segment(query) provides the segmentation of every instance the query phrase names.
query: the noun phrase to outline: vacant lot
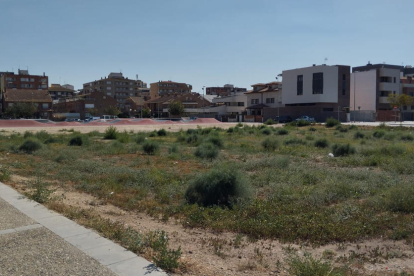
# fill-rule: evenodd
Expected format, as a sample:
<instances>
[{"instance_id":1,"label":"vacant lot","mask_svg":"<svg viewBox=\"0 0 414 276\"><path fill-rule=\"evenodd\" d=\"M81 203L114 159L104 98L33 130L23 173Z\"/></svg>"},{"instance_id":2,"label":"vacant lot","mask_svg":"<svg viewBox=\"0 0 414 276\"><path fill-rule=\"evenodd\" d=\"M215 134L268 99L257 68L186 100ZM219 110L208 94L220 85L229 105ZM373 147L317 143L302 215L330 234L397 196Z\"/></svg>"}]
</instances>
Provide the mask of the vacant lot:
<instances>
[{"instance_id":1,"label":"vacant lot","mask_svg":"<svg viewBox=\"0 0 414 276\"><path fill-rule=\"evenodd\" d=\"M17 188L35 199L91 228L148 258L167 270L178 274L199 275L262 275L277 274L308 275L357 275L365 273L369 275L405 275L413 269L414 218L414 137L410 129L380 126L375 128L338 125L330 128L321 125L277 128L266 126L239 125L228 129L214 128L201 128L170 132L168 128L150 132L119 132L116 128L107 129L105 133L96 132L82 133L64 129L55 134L44 132L0 133L0 180Z\"/></svg>"}]
</instances>

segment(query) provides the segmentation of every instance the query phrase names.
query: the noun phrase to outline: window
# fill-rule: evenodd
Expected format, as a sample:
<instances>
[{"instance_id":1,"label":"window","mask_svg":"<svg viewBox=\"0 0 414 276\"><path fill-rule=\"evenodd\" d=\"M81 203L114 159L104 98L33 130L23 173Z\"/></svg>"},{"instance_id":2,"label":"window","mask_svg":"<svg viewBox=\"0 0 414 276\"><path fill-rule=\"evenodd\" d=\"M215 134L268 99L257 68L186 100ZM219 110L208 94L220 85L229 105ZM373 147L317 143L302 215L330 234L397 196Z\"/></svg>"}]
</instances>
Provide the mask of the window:
<instances>
[{"instance_id":1,"label":"window","mask_svg":"<svg viewBox=\"0 0 414 276\"><path fill-rule=\"evenodd\" d=\"M313 90L313 94L323 94L323 73L313 73L313 81L312 86Z\"/></svg>"},{"instance_id":2,"label":"window","mask_svg":"<svg viewBox=\"0 0 414 276\"><path fill-rule=\"evenodd\" d=\"M30 80L30 82L34 82L34 78L30 78L29 82Z\"/></svg>"},{"instance_id":3,"label":"window","mask_svg":"<svg viewBox=\"0 0 414 276\"><path fill-rule=\"evenodd\" d=\"M45 109L49 108L49 104L47 103L43 103L42 106L43 109Z\"/></svg>"},{"instance_id":4,"label":"window","mask_svg":"<svg viewBox=\"0 0 414 276\"><path fill-rule=\"evenodd\" d=\"M272 103L274 103L274 98L266 98L266 102L267 104Z\"/></svg>"},{"instance_id":5,"label":"window","mask_svg":"<svg viewBox=\"0 0 414 276\"><path fill-rule=\"evenodd\" d=\"M110 85L111 83L111 81L107 81L106 84Z\"/></svg>"},{"instance_id":6,"label":"window","mask_svg":"<svg viewBox=\"0 0 414 276\"><path fill-rule=\"evenodd\" d=\"M407 110L407 106L403 106L403 110Z\"/></svg>"},{"instance_id":7,"label":"window","mask_svg":"<svg viewBox=\"0 0 414 276\"><path fill-rule=\"evenodd\" d=\"M13 103L8 103L8 105L9 107L13 106Z\"/></svg>"},{"instance_id":8,"label":"window","mask_svg":"<svg viewBox=\"0 0 414 276\"><path fill-rule=\"evenodd\" d=\"M380 82L391 82L390 78L388 77L380 77Z\"/></svg>"},{"instance_id":9,"label":"window","mask_svg":"<svg viewBox=\"0 0 414 276\"><path fill-rule=\"evenodd\" d=\"M238 106L244 106L244 102L238 102Z\"/></svg>"},{"instance_id":10,"label":"window","mask_svg":"<svg viewBox=\"0 0 414 276\"><path fill-rule=\"evenodd\" d=\"M389 91L380 91L380 97L387 97L389 95Z\"/></svg>"},{"instance_id":11,"label":"window","mask_svg":"<svg viewBox=\"0 0 414 276\"><path fill-rule=\"evenodd\" d=\"M29 80L29 78L21 78L20 80L23 82L28 82Z\"/></svg>"},{"instance_id":12,"label":"window","mask_svg":"<svg viewBox=\"0 0 414 276\"><path fill-rule=\"evenodd\" d=\"M394 77L394 83L396 83L396 77Z\"/></svg>"},{"instance_id":13,"label":"window","mask_svg":"<svg viewBox=\"0 0 414 276\"><path fill-rule=\"evenodd\" d=\"M110 96L111 94L112 93L108 93L106 94Z\"/></svg>"},{"instance_id":14,"label":"window","mask_svg":"<svg viewBox=\"0 0 414 276\"><path fill-rule=\"evenodd\" d=\"M111 90L111 87L107 87L106 86L107 90Z\"/></svg>"},{"instance_id":15,"label":"window","mask_svg":"<svg viewBox=\"0 0 414 276\"><path fill-rule=\"evenodd\" d=\"M251 102L251 104L258 104L259 103L259 99L252 99Z\"/></svg>"},{"instance_id":16,"label":"window","mask_svg":"<svg viewBox=\"0 0 414 276\"><path fill-rule=\"evenodd\" d=\"M303 75L298 75L297 78L297 95L303 95Z\"/></svg>"},{"instance_id":17,"label":"window","mask_svg":"<svg viewBox=\"0 0 414 276\"><path fill-rule=\"evenodd\" d=\"M345 95L346 93L346 76L347 75L343 74L342 79L342 95Z\"/></svg>"}]
</instances>

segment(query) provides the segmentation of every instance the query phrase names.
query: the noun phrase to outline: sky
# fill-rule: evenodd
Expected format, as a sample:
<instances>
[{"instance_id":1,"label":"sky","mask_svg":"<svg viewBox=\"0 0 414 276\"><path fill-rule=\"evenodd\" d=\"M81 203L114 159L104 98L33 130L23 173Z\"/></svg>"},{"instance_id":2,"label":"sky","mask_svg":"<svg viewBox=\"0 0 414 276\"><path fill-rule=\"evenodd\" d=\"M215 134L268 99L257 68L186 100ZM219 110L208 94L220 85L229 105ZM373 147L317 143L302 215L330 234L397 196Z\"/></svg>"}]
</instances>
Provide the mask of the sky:
<instances>
[{"instance_id":1,"label":"sky","mask_svg":"<svg viewBox=\"0 0 414 276\"><path fill-rule=\"evenodd\" d=\"M364 65L368 62L402 65L414 65L413 54L414 39L412 34L414 1L409 0L243 0L32 0L0 0L0 71L15 71L28 68L30 74L41 75L44 71L49 77L49 83L71 84L80 90L83 84L105 77L111 72L122 72L126 78L135 78L138 73L140 79L149 84L161 80L169 80L191 84L194 92L202 92L202 86L222 86L226 84L249 88L251 84L275 81L275 77L285 70L325 63L358 66Z\"/></svg>"}]
</instances>

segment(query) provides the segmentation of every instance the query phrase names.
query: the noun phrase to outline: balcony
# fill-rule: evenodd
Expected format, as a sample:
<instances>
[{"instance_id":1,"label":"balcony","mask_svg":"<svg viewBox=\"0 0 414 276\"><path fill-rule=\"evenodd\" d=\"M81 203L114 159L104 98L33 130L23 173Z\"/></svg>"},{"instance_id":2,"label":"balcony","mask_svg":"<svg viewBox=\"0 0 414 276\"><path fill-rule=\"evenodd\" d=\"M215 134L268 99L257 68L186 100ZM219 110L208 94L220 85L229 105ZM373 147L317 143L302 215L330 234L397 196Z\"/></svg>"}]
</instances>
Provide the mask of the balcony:
<instances>
[{"instance_id":1,"label":"balcony","mask_svg":"<svg viewBox=\"0 0 414 276\"><path fill-rule=\"evenodd\" d=\"M394 91L398 92L399 90L399 83L392 83L384 82L380 82L379 85L379 90L382 91Z\"/></svg>"},{"instance_id":2,"label":"balcony","mask_svg":"<svg viewBox=\"0 0 414 276\"><path fill-rule=\"evenodd\" d=\"M379 97L379 103L382 104L389 104L388 97L382 96L384 97Z\"/></svg>"}]
</instances>

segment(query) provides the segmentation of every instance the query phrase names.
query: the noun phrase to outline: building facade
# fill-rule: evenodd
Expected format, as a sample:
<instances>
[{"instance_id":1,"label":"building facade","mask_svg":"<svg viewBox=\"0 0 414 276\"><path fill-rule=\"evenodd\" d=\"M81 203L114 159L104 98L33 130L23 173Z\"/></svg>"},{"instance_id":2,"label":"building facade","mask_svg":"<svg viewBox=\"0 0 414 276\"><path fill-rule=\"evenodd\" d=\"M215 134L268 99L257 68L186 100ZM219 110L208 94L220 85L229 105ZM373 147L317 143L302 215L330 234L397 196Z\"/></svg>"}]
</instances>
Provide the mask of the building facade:
<instances>
[{"instance_id":1,"label":"building facade","mask_svg":"<svg viewBox=\"0 0 414 276\"><path fill-rule=\"evenodd\" d=\"M3 95L3 110L7 112L7 108L11 107L15 104L22 103L31 103L35 105L37 109L35 116L36 117L47 119L53 111L52 108L52 100L47 90L23 89L14 89L10 90L6 90Z\"/></svg>"},{"instance_id":2,"label":"building facade","mask_svg":"<svg viewBox=\"0 0 414 276\"><path fill-rule=\"evenodd\" d=\"M135 80L124 77L122 73L115 73L111 72L107 77L87 83L83 84L83 88L80 94L89 94L96 91L100 92L117 100L119 109L124 109L124 105L127 99L132 96L133 97L140 96L141 91L139 90L142 88L146 88L147 84L141 80Z\"/></svg>"},{"instance_id":3,"label":"building facade","mask_svg":"<svg viewBox=\"0 0 414 276\"><path fill-rule=\"evenodd\" d=\"M268 83L260 83L252 85L252 90L245 92L247 105L246 109L247 113L244 119L245 121L256 122L264 122L264 109L267 108L271 110L276 108L278 112L281 106L283 106L282 101L282 82L270 82Z\"/></svg>"},{"instance_id":4,"label":"building facade","mask_svg":"<svg viewBox=\"0 0 414 276\"><path fill-rule=\"evenodd\" d=\"M229 96L233 93L242 93L247 91L247 89L245 88L241 88L235 87L231 84L227 84L222 87L206 87L206 94L209 95L225 96Z\"/></svg>"},{"instance_id":5,"label":"building facade","mask_svg":"<svg viewBox=\"0 0 414 276\"><path fill-rule=\"evenodd\" d=\"M347 112L350 106L350 66L340 65L324 65L315 65L308 67L283 71L283 92L282 103L283 107L278 109L265 109L265 119L275 117L279 114L281 116L290 116L294 119L303 116L307 116L314 117L316 121L325 121L328 117L333 117L343 121L347 120Z\"/></svg>"},{"instance_id":6,"label":"building facade","mask_svg":"<svg viewBox=\"0 0 414 276\"><path fill-rule=\"evenodd\" d=\"M74 97L75 93L76 92L72 89L66 88L67 87L74 87L70 85L66 85L66 87L64 87L59 84L51 84L51 85L48 89L50 95L53 101L57 101L61 99L71 98Z\"/></svg>"},{"instance_id":7,"label":"building facade","mask_svg":"<svg viewBox=\"0 0 414 276\"><path fill-rule=\"evenodd\" d=\"M100 116L105 115L105 110L112 107L116 107L118 103L113 97L104 94L96 91L88 94L79 95L73 98L63 99L53 105L54 113L58 113L62 114L67 113L77 113L80 115L80 119L83 119L94 116Z\"/></svg>"},{"instance_id":8,"label":"building facade","mask_svg":"<svg viewBox=\"0 0 414 276\"><path fill-rule=\"evenodd\" d=\"M182 94L191 93L192 87L190 84L174 82L172 81L158 81L160 82L151 83L150 86L150 98L153 99L159 96L165 95L168 94Z\"/></svg>"}]
</instances>

